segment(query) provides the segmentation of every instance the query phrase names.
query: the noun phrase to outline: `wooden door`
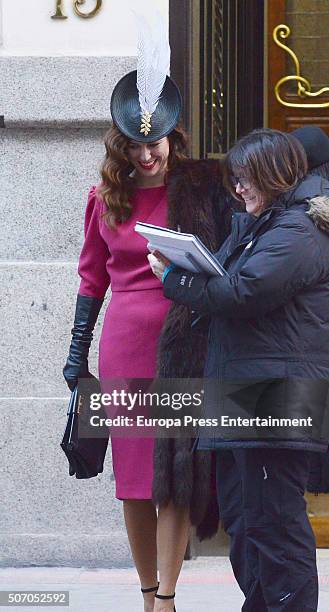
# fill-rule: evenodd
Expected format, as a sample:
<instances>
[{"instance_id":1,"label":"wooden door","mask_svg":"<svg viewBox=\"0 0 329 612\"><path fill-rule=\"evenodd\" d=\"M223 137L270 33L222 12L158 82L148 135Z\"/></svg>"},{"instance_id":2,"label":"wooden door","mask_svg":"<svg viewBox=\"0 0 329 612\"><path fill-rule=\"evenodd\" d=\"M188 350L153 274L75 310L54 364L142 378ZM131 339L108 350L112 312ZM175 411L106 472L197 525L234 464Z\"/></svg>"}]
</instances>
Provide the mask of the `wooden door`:
<instances>
[{"instance_id":1,"label":"wooden door","mask_svg":"<svg viewBox=\"0 0 329 612\"><path fill-rule=\"evenodd\" d=\"M288 131L307 124L317 124L329 133L329 0L268 0L267 7L268 56L267 67L268 78L267 97L267 125L273 128Z\"/></svg>"}]
</instances>

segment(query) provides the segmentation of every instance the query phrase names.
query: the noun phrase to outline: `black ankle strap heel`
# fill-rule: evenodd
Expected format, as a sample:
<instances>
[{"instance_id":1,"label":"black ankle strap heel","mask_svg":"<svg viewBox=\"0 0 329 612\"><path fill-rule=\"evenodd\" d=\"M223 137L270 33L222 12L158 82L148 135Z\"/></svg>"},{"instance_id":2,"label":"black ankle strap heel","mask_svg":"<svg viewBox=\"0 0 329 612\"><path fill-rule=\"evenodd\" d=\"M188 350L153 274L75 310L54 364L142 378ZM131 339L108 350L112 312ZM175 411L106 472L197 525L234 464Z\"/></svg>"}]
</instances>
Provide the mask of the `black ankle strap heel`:
<instances>
[{"instance_id":1,"label":"black ankle strap heel","mask_svg":"<svg viewBox=\"0 0 329 612\"><path fill-rule=\"evenodd\" d=\"M163 600L167 600L174 599L175 597L175 593L172 595L161 595L157 594L156 593L155 598ZM176 609L174 605L174 611L172 612L176 612Z\"/></svg>"},{"instance_id":2,"label":"black ankle strap heel","mask_svg":"<svg viewBox=\"0 0 329 612\"><path fill-rule=\"evenodd\" d=\"M146 588L141 588L141 591L143 594L146 593L156 592L157 591L159 587L159 582L158 585L154 587Z\"/></svg>"}]
</instances>

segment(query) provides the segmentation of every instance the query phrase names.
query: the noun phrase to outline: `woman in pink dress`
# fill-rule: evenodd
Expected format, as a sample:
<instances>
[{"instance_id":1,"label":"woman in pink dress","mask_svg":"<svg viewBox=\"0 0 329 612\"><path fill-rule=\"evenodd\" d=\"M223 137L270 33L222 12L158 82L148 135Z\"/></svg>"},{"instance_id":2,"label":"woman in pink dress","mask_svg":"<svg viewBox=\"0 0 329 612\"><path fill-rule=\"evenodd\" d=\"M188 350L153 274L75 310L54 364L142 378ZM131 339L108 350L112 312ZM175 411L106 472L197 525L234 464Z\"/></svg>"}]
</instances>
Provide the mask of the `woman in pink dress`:
<instances>
[{"instance_id":1,"label":"woman in pink dress","mask_svg":"<svg viewBox=\"0 0 329 612\"><path fill-rule=\"evenodd\" d=\"M69 357L63 373L71 390L76 386L78 378L89 377L87 357L94 326L106 292L111 283L112 296L105 315L99 349L99 374L101 381L118 378L154 378L156 371L156 353L158 339L171 302L163 297L162 285L153 275L148 263L147 242L134 231L135 222L142 221L165 227L167 222L167 196L166 177L169 170L186 157L186 135L177 125L181 109L181 98L176 84L167 76L156 111L147 118L146 133L141 131L143 123L136 84L137 75L135 71L126 75L117 85L112 95L111 108L114 123L105 138L106 156L101 169L102 183L90 190L85 219L85 239L79 262L80 285ZM144 600L144 612L174 610L174 592L189 537L189 520L188 509L170 503L157 510L152 500L154 438L129 437L124 438L112 437L112 455L117 498L123 501L125 522L132 553L140 579ZM158 568L161 581L158 585Z\"/></svg>"}]
</instances>

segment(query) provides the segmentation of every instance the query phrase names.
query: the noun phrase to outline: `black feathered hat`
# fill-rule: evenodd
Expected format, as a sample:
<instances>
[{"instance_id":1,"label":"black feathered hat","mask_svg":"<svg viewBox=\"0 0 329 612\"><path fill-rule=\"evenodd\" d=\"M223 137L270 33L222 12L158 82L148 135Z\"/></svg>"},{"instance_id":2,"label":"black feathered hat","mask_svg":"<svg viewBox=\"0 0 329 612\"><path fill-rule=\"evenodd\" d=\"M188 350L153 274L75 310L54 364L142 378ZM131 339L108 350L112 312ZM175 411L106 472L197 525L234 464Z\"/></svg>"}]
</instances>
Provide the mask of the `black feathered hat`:
<instances>
[{"instance_id":1,"label":"black feathered hat","mask_svg":"<svg viewBox=\"0 0 329 612\"><path fill-rule=\"evenodd\" d=\"M168 36L168 30L161 16L157 11L153 27L144 16L135 13L138 24L137 70L126 74L115 86L111 99L111 112L113 121L120 131L130 139L146 143L158 140L167 135L177 126L182 108L182 100L178 87L168 75L170 68L170 57L171 53Z\"/></svg>"},{"instance_id":2,"label":"black feathered hat","mask_svg":"<svg viewBox=\"0 0 329 612\"><path fill-rule=\"evenodd\" d=\"M309 168L311 170L329 161L329 138L325 132L320 127L313 125L308 125L291 131L292 135L299 140L305 150L307 157Z\"/></svg>"},{"instance_id":3,"label":"black feathered hat","mask_svg":"<svg viewBox=\"0 0 329 612\"><path fill-rule=\"evenodd\" d=\"M127 74L118 82L113 91L111 99L111 113L113 121L118 128L124 135L133 140L146 143L158 140L163 137L167 136L176 126L179 120L182 108L182 100L180 92L174 81L167 75L164 86L155 111L149 117L142 113L137 86L137 69Z\"/></svg>"}]
</instances>

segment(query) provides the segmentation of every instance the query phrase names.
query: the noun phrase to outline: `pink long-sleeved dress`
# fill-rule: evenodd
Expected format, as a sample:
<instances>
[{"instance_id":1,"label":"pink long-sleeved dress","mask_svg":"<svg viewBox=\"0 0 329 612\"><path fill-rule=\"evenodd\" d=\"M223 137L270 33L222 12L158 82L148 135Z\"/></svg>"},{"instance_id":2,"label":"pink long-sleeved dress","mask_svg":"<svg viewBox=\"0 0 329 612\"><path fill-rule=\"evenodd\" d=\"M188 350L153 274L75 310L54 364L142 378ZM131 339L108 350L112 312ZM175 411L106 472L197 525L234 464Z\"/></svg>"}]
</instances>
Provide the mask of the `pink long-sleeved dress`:
<instances>
[{"instance_id":1,"label":"pink long-sleeved dress","mask_svg":"<svg viewBox=\"0 0 329 612\"><path fill-rule=\"evenodd\" d=\"M135 222L142 221L166 227L167 207L166 186L154 188L137 188L132 201L132 214L128 221L118 225L116 230L109 229L102 216L105 211L105 205L96 195L96 187L92 188L89 194L85 218L85 239L79 260L80 294L102 299L111 283L112 296L105 314L99 349L99 379L126 378L152 378L155 374L156 354L157 342L171 302L163 296L162 285L152 273L147 258L148 253L146 240L134 231ZM152 489L154 440L150 438L120 438L112 437L112 453L113 467L116 483L116 496L120 499L150 499Z\"/></svg>"}]
</instances>

